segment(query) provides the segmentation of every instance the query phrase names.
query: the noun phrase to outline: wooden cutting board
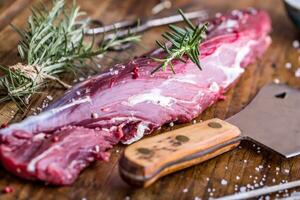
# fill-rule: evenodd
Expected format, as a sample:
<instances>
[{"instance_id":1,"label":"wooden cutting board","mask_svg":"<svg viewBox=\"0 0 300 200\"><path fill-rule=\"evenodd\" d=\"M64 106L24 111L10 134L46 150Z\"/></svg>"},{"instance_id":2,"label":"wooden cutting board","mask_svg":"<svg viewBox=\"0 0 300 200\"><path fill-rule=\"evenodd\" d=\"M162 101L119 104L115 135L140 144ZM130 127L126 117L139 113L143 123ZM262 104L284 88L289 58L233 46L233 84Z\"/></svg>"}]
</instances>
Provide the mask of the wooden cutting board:
<instances>
[{"instance_id":1,"label":"wooden cutting board","mask_svg":"<svg viewBox=\"0 0 300 200\"><path fill-rule=\"evenodd\" d=\"M112 155L109 162L97 162L84 171L73 185L69 187L51 187L41 184L22 180L13 176L0 167L0 190L8 185L14 187L14 192L10 194L1 194L0 199L86 199L90 200L99 199L192 199L198 197L204 199L211 197L218 197L233 193L237 190L243 190L247 187L261 187L265 185L271 185L278 184L282 181L289 181L300 179L300 158L285 160L273 154L250 143L243 143L239 148L204 163L163 178L155 184L146 189L137 189L129 186L121 180L118 174L118 159L125 146L120 145L111 150ZM212 0L208 1L202 0L173 0L174 8L181 7L185 10L207 9L212 13L227 11L237 8L246 8L251 6L268 10L273 21L272 45L262 59L249 67L236 86L226 94L226 100L218 103L202 114L198 119L208 119L213 117L226 118L239 111L253 98L256 93L264 84L275 80L296 87L300 87L300 78L295 78L295 71L300 64L299 58L300 54L292 45L293 41L300 38L299 33L293 26L286 16L281 0L266 0L262 1L250 0L237 1L233 0ZM91 0L78 0L78 4L92 17L102 20L107 23L137 16L149 16L152 8L159 0L107 0L103 1ZM106 59L103 63L103 67L137 56L155 47L154 40L159 38L165 27L151 30L144 34L141 46L135 46L131 49L122 53L111 53L110 58L118 57L118 59ZM0 31L0 65L8 65L19 61L16 48L18 37L11 28L7 27ZM13 103L0 104L0 124L9 121L16 122L33 113L30 109L25 114L21 114ZM30 14L28 7L37 3L39 0L33 0L21 10L11 23L20 26L25 26L26 17ZM47 94L45 93L33 98L29 108L35 108L41 105ZM13 3L8 0L0 0L0 16ZM64 91L59 88L47 91L55 98L60 97ZM295 190L284 191L271 196L274 197L288 195ZM161 132L177 128L185 125L177 125L173 127L164 127ZM285 65L289 62L293 63L292 69L286 69Z\"/></svg>"}]
</instances>

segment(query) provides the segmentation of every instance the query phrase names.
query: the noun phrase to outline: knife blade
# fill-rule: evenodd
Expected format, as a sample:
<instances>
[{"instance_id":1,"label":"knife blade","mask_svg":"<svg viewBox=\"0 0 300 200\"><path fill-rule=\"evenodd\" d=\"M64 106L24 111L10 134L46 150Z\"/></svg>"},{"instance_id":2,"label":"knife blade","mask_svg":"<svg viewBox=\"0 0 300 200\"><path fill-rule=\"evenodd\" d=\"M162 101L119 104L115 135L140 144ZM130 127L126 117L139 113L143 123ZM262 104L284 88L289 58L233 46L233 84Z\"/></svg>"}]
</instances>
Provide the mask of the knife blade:
<instances>
[{"instance_id":1,"label":"knife blade","mask_svg":"<svg viewBox=\"0 0 300 200\"><path fill-rule=\"evenodd\" d=\"M271 84L262 88L251 103L244 109L232 117L224 121L220 119L212 119L205 122L182 128L142 140L126 148L121 157L119 163L119 170L121 177L131 185L147 187L161 177L171 173L194 165L226 152L236 147L243 140L249 140L262 146L287 158L298 155L300 151L300 129L299 125L300 111L297 107L300 101L300 91L284 85Z\"/></svg>"}]
</instances>

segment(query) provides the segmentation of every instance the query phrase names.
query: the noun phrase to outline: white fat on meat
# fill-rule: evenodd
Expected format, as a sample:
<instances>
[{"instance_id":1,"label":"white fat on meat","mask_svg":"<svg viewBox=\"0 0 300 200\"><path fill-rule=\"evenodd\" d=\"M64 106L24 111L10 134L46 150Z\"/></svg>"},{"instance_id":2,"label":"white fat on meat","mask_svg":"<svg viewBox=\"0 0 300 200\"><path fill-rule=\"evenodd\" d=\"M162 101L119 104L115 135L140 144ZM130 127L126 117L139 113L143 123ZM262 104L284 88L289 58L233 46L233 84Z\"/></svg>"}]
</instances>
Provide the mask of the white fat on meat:
<instances>
[{"instance_id":1,"label":"white fat on meat","mask_svg":"<svg viewBox=\"0 0 300 200\"><path fill-rule=\"evenodd\" d=\"M241 65L246 56L250 53L251 49L251 46L256 44L256 41L251 40L249 41L248 41L246 45L243 45L243 47L233 47L229 45L224 45L224 46L219 48L215 53L217 56L222 50L222 48L231 49L237 52L234 62L231 66L226 66L218 65L218 68L222 70L226 76L226 79L223 84L222 82L222 87L226 88L227 87L235 81L245 70Z\"/></svg>"},{"instance_id":2,"label":"white fat on meat","mask_svg":"<svg viewBox=\"0 0 300 200\"><path fill-rule=\"evenodd\" d=\"M27 171L30 172L35 172L36 168L36 164L45 157L49 154L54 150L61 148L61 146L59 145L53 145L53 146L49 148L45 151L36 157L31 160L28 164L27 167Z\"/></svg>"},{"instance_id":3,"label":"white fat on meat","mask_svg":"<svg viewBox=\"0 0 300 200\"><path fill-rule=\"evenodd\" d=\"M90 97L91 96L85 96L85 97L72 101L72 102L62 106L55 108L51 110L49 110L53 113L55 113L60 112L76 105L79 105L85 103L92 103L92 101Z\"/></svg>"},{"instance_id":4,"label":"white fat on meat","mask_svg":"<svg viewBox=\"0 0 300 200\"><path fill-rule=\"evenodd\" d=\"M136 133L133 137L126 141L122 142L124 144L131 144L139 140L144 136L145 132L145 131L150 130L147 123L141 123L137 126L137 130Z\"/></svg>"},{"instance_id":5,"label":"white fat on meat","mask_svg":"<svg viewBox=\"0 0 300 200\"><path fill-rule=\"evenodd\" d=\"M177 100L172 97L168 97L163 95L161 95L161 90L159 89L152 89L150 92L146 93L144 93L132 96L128 98L128 104L132 106L145 102L149 102L154 104L159 105L163 107L169 107Z\"/></svg>"}]
</instances>

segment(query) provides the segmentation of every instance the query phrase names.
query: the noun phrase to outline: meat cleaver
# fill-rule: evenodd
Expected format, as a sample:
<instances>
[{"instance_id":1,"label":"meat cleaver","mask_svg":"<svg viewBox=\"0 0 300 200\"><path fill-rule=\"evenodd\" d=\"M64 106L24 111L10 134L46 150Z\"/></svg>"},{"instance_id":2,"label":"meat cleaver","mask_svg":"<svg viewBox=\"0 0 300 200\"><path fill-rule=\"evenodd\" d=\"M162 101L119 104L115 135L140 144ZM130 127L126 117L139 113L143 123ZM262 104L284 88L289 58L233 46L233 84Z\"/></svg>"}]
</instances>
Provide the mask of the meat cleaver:
<instances>
[{"instance_id":1,"label":"meat cleaver","mask_svg":"<svg viewBox=\"0 0 300 200\"><path fill-rule=\"evenodd\" d=\"M300 91L284 85L271 84L262 88L251 103L247 107L237 114L225 121L216 118L197 124L182 128L142 140L133 144L125 149L119 161L119 171L122 178L128 183L132 185L146 187L150 185L161 177L176 171L189 167L214 157L237 147L242 140L249 140L262 146L287 158L298 155L300 150L300 109L298 108L300 101Z\"/></svg>"}]
</instances>

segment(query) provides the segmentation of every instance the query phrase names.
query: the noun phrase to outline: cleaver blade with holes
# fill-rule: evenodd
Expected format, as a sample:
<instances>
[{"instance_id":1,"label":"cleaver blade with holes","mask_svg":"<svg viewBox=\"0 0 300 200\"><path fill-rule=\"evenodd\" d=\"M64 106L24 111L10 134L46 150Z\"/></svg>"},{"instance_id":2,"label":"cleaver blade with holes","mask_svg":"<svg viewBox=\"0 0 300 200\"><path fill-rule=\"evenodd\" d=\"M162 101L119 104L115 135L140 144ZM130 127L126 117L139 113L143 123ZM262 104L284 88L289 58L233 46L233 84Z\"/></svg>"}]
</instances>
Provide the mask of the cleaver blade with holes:
<instances>
[{"instance_id":1,"label":"cleaver blade with holes","mask_svg":"<svg viewBox=\"0 0 300 200\"><path fill-rule=\"evenodd\" d=\"M218 119L213 119L197 124L178 129L139 141L126 148L121 157L119 163L119 171L122 178L131 185L147 187L161 177L176 171L189 167L214 157L230 150L238 146L241 140L249 140L283 156L289 158L298 155L300 151L300 107L300 91L284 85L271 84L262 88L253 100L247 107L237 114L225 121Z\"/></svg>"}]
</instances>

